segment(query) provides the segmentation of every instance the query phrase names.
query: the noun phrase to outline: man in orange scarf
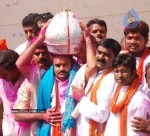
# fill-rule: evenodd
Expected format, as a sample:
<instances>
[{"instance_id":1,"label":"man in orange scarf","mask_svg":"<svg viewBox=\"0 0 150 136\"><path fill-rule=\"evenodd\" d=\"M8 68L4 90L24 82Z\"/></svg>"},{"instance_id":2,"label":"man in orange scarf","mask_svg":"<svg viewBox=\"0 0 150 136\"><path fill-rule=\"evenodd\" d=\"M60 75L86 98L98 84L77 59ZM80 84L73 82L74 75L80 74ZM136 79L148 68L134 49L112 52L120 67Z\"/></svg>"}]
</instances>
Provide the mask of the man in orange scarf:
<instances>
[{"instance_id":1,"label":"man in orange scarf","mask_svg":"<svg viewBox=\"0 0 150 136\"><path fill-rule=\"evenodd\" d=\"M133 23L137 25L133 26L132 24L128 24L125 28L124 31L125 39L125 43L127 51L136 57L137 64L136 69L137 67L137 72L139 76L140 80L142 80L143 87L143 91L147 92L148 89L146 83L145 78L143 78L145 73L145 66L149 61L150 63L150 58L149 51L147 47L149 35L149 27L147 23L141 20L140 21L136 21Z\"/></svg>"},{"instance_id":2,"label":"man in orange scarf","mask_svg":"<svg viewBox=\"0 0 150 136\"><path fill-rule=\"evenodd\" d=\"M136 60L134 56L126 54L121 54L117 56L113 62L114 76L116 81L118 85L116 85L114 94L112 98L111 107L110 105L111 112L107 122L106 128L104 134L104 136L110 136L110 134L116 136L147 136L147 134L142 133L133 131L132 127L131 126L131 121L135 115L136 116L141 117L145 119L147 118L147 114L149 111L148 105L149 107L150 102L149 98L144 93L142 90L142 86L140 86L140 79L138 75L136 73Z\"/></svg>"},{"instance_id":3,"label":"man in orange scarf","mask_svg":"<svg viewBox=\"0 0 150 136\"><path fill-rule=\"evenodd\" d=\"M115 56L117 56L121 49L121 47L117 41L113 39L108 38L100 40L98 44L96 49L95 48L96 46L93 45L90 37L89 33L86 28L83 27L84 32L84 36L86 43L87 60L87 64L83 65L79 70L76 75L73 81L70 95L79 102L72 115L75 118L77 118L76 127L76 135L81 136L99 136L102 131L103 124L107 119L109 115L109 108L111 97L115 83L113 74L111 70L113 60L114 60ZM96 54L95 53L96 50Z\"/></svg>"}]
</instances>

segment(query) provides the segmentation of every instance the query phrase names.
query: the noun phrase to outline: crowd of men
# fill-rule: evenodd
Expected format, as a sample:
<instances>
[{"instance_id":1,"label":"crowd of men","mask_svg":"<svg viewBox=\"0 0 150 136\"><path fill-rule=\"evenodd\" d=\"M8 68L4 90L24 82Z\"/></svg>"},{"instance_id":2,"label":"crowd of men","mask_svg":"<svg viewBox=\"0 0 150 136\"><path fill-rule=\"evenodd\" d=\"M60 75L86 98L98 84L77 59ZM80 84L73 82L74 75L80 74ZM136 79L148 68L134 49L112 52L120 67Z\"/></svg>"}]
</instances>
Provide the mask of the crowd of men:
<instances>
[{"instance_id":1,"label":"crowd of men","mask_svg":"<svg viewBox=\"0 0 150 136\"><path fill-rule=\"evenodd\" d=\"M150 55L148 47L149 35L149 26L145 21L139 20L128 24L124 29L124 47L121 46L119 42L111 38L107 38L107 25L105 21L100 19L95 18L88 21L86 25L81 21L79 24L83 33L82 46L81 50L78 54L68 55L63 55L50 53L44 41L45 39L45 31L54 15L49 12L44 14L31 13L22 19L22 24L27 41L20 45L14 50L9 49L5 40L0 40L0 99L3 104L4 110L3 115L2 130L4 136L111 136L146 136L150 135L150 105ZM136 22L136 26L132 24Z\"/></svg>"}]
</instances>

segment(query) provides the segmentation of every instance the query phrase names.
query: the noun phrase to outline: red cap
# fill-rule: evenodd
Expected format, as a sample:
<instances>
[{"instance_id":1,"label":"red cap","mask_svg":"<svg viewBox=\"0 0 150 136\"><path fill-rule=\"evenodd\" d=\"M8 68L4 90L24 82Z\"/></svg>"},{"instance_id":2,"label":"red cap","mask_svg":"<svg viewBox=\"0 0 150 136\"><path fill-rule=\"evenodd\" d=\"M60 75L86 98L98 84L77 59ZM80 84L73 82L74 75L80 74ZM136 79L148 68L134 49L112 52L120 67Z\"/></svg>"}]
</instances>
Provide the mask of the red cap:
<instances>
[{"instance_id":1,"label":"red cap","mask_svg":"<svg viewBox=\"0 0 150 136\"><path fill-rule=\"evenodd\" d=\"M8 49L7 44L6 46L6 41L7 40L3 39L1 40L0 41L0 50L4 50Z\"/></svg>"}]
</instances>

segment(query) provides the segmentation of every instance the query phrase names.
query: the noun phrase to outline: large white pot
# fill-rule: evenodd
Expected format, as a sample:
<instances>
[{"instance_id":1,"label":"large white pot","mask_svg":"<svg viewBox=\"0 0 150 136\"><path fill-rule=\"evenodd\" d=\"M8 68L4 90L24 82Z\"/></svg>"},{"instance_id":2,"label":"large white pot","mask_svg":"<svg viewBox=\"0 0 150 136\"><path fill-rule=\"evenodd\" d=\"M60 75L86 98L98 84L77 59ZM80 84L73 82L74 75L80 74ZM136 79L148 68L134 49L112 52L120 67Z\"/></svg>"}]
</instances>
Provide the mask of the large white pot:
<instances>
[{"instance_id":1,"label":"large white pot","mask_svg":"<svg viewBox=\"0 0 150 136\"><path fill-rule=\"evenodd\" d=\"M49 52L56 54L65 54L63 55L71 54L75 54L80 51L80 41L83 34L81 29L78 23L78 20L73 13L69 10L65 10L67 9L63 10L59 13L54 16L49 25L46 31L45 38L46 38L45 41L47 43Z\"/></svg>"}]
</instances>

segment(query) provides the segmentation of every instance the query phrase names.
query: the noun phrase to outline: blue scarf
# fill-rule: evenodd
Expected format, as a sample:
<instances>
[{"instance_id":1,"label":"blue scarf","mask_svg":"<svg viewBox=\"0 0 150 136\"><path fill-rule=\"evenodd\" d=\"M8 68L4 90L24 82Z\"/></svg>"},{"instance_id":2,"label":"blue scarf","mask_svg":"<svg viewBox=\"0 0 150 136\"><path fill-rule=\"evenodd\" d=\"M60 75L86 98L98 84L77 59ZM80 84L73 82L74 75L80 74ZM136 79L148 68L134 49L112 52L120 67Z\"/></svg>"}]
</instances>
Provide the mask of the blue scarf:
<instances>
[{"instance_id":1,"label":"blue scarf","mask_svg":"<svg viewBox=\"0 0 150 136\"><path fill-rule=\"evenodd\" d=\"M47 72L43 75L40 81L38 91L37 104L37 108L38 110L42 109L40 110L45 110L45 111L49 108L51 108L51 94L53 89L54 81L54 69L52 65ZM47 122L41 121L39 121L37 133L37 136L47 136L51 133L50 132L51 125L46 123Z\"/></svg>"},{"instance_id":2,"label":"blue scarf","mask_svg":"<svg viewBox=\"0 0 150 136\"><path fill-rule=\"evenodd\" d=\"M75 62L73 65L72 69L70 70L69 83L68 92L67 90L66 98L65 111L63 116L62 127L62 131L65 132L66 128L74 128L75 124L75 120L74 119L71 115L71 114L75 108L76 104L76 102L73 98L68 95L69 94L70 86L71 85L73 78L74 80L75 75L79 68L79 65Z\"/></svg>"},{"instance_id":3,"label":"blue scarf","mask_svg":"<svg viewBox=\"0 0 150 136\"><path fill-rule=\"evenodd\" d=\"M54 68L55 67L51 66L48 71L44 74L40 81L39 87L38 90L37 107L37 109L44 110L46 111L49 108L51 108L51 94L53 89L54 81ZM69 85L68 90L66 94L66 105L68 106L65 106L65 114L64 112L62 127L63 131L65 131L66 127L69 128L67 127L71 128L74 127L74 120L71 116L71 114L75 106L74 101L71 97L68 96L69 92L69 89L72 81L79 67L77 63L75 62L74 62L72 67L69 73ZM39 121L37 133L37 136L49 136L51 132L51 125L43 121Z\"/></svg>"}]
</instances>

